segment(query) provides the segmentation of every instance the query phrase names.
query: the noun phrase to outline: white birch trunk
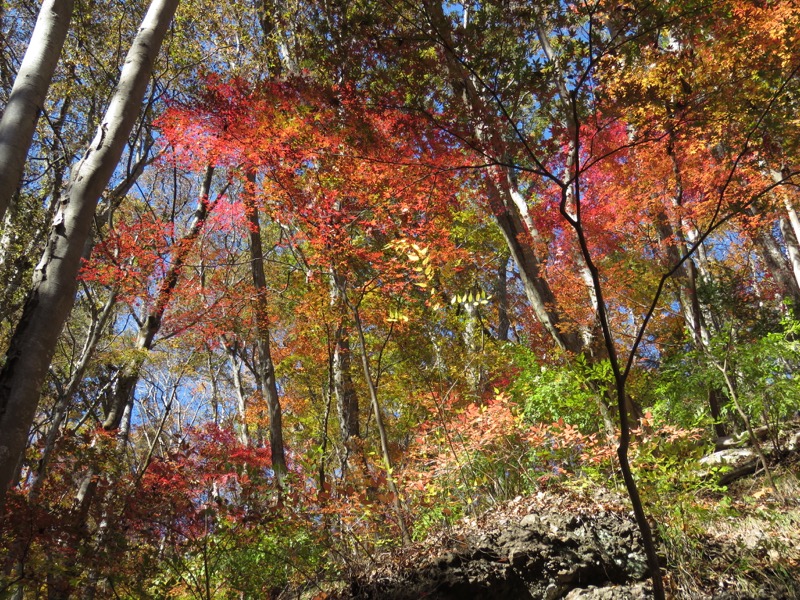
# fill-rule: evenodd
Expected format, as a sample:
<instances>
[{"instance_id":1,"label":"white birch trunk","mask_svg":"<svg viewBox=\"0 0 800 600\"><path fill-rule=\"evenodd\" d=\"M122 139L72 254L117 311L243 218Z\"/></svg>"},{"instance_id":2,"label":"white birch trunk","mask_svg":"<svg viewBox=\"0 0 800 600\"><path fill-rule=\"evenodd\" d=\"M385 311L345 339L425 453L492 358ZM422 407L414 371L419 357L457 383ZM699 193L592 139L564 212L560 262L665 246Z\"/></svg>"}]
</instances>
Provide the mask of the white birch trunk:
<instances>
[{"instance_id":1,"label":"white birch trunk","mask_svg":"<svg viewBox=\"0 0 800 600\"><path fill-rule=\"evenodd\" d=\"M0 222L3 217L20 183L28 151L32 141L39 115L42 110L52 77L61 54L73 11L74 0L45 0L40 10L30 41L14 83L9 100L0 119Z\"/></svg>"},{"instance_id":2,"label":"white birch trunk","mask_svg":"<svg viewBox=\"0 0 800 600\"><path fill-rule=\"evenodd\" d=\"M153 0L126 58L117 88L95 137L85 155L73 170L68 186L60 199L45 251L34 273L34 280L20 320L12 338L0 378L0 506L12 479L14 466L25 447L29 429L36 411L44 378L52 358L58 337L73 305L81 256L90 230L97 202L113 174L138 115L154 62L178 4L178 0Z\"/></svg>"}]
</instances>

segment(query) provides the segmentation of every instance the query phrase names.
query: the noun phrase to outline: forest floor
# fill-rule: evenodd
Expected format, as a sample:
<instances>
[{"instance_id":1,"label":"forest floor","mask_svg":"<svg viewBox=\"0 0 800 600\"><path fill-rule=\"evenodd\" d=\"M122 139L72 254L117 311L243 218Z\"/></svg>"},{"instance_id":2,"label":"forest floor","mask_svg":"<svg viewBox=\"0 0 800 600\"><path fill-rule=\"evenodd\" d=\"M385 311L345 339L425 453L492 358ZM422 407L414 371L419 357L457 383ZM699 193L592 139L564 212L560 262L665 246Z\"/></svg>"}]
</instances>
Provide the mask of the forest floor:
<instances>
[{"instance_id":1,"label":"forest floor","mask_svg":"<svg viewBox=\"0 0 800 600\"><path fill-rule=\"evenodd\" d=\"M421 600L580 599L635 600L651 597L643 551L627 498L617 491L587 486L577 489L574 482L500 504L480 516L466 518L433 534L411 547L375 558L369 567L333 592L312 597L345 600ZM744 477L729 485L727 490L684 495L682 501L665 511L666 503L650 511L653 517L669 597L695 600L800 599L800 460L797 453L772 469L783 499L779 501L760 474Z\"/></svg>"}]
</instances>

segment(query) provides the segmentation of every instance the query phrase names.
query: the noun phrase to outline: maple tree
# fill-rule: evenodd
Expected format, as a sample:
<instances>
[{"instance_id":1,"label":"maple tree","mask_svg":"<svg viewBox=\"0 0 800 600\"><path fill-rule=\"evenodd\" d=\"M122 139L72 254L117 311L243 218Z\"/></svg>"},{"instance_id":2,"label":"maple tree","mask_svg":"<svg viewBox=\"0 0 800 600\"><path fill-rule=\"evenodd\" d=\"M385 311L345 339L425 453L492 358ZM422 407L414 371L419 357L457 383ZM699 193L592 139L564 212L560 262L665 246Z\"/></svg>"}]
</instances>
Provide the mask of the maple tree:
<instances>
[{"instance_id":1,"label":"maple tree","mask_svg":"<svg viewBox=\"0 0 800 600\"><path fill-rule=\"evenodd\" d=\"M341 467L346 471L351 437L358 437L357 410L349 364L350 347L344 324L351 319L357 333L362 367L380 437L384 468L391 474L392 463L375 381L371 371L360 309L367 293L401 294L413 287L396 257L387 257L381 242L430 236L429 230L452 202L454 190L439 191L442 165L420 163L418 156L442 154L429 148L437 142L435 129L424 139L412 129L413 123L403 114L361 112L365 105L346 90L313 90L317 97L288 86L273 86L251 93L234 83L212 89L201 114L195 110L187 127L185 110L167 114L165 118L167 136L186 138L185 129L190 130L193 154L201 147L218 159L233 163L244 160L249 186L255 186L257 169L266 171L258 194L274 220L291 232L290 246L302 249L302 265L307 277L330 277L331 303L339 313L331 365L340 414L345 455ZM247 191L245 203L251 235L258 233L257 209ZM404 530L397 488L390 474L387 480L396 500L400 527ZM290 101L292 113L311 113L311 123L303 122L288 112ZM270 424L280 417L279 409L270 408Z\"/></svg>"}]
</instances>

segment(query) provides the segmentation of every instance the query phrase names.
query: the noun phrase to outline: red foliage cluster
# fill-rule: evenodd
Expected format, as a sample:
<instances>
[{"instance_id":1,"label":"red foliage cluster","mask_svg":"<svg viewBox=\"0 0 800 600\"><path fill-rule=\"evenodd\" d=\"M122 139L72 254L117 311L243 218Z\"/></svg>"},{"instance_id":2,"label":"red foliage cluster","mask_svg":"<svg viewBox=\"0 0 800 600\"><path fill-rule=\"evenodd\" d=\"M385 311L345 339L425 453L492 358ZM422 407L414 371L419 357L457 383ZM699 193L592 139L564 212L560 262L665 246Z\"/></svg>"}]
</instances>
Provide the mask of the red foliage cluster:
<instances>
[{"instance_id":1,"label":"red foliage cluster","mask_svg":"<svg viewBox=\"0 0 800 600\"><path fill-rule=\"evenodd\" d=\"M249 191L274 222L291 226L294 237L291 243L304 243L310 250L308 257L312 267L325 270L336 265L380 265L385 284L401 278L405 267L385 258L383 245L396 238L442 240L442 220L449 215L461 184L452 170L460 157L442 132L411 112L368 104L357 89L342 87L324 88L301 81L266 83L255 89L237 81L223 82L211 77L201 102L192 106L174 106L159 122L164 140L171 146L173 159L185 165L217 164L260 175L258 187Z\"/></svg>"}]
</instances>

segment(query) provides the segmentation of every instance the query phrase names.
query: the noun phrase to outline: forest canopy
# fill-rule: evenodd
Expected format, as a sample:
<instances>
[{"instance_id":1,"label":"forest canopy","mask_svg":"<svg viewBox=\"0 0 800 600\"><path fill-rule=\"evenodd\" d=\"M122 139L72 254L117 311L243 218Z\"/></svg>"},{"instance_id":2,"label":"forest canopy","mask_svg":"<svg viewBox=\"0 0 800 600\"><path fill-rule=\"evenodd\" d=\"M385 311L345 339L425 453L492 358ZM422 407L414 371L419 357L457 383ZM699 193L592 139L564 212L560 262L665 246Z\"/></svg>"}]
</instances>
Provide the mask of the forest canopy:
<instances>
[{"instance_id":1,"label":"forest canopy","mask_svg":"<svg viewBox=\"0 0 800 600\"><path fill-rule=\"evenodd\" d=\"M654 597L680 591L679 576L702 548L675 542L734 510L729 483L758 469L772 516L794 504L800 408L798 317L800 298L800 7L788 0L505 2L229 0L45 0L42 4L10 0L0 3L0 338L0 597L275 598L308 591L321 598L383 549L407 547L464 518L542 490L611 488L627 493L644 546ZM747 464L699 467L702 455L746 445ZM791 574L799 559L786 556L768 569Z\"/></svg>"}]
</instances>

